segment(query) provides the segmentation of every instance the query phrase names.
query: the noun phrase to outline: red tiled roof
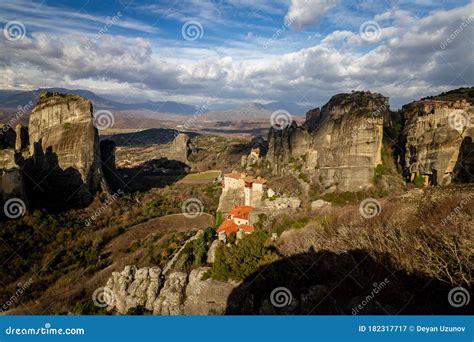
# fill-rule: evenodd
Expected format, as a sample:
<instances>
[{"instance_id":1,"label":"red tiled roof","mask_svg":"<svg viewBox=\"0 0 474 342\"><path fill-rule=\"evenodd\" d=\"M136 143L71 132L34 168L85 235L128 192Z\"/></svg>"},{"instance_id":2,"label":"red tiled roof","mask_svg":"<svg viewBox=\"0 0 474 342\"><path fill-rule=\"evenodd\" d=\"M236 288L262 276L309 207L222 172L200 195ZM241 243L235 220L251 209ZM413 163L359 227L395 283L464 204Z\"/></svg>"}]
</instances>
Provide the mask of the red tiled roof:
<instances>
[{"instance_id":1,"label":"red tiled roof","mask_svg":"<svg viewBox=\"0 0 474 342\"><path fill-rule=\"evenodd\" d=\"M217 234L222 233L220 232L225 232L226 235L230 235L232 233L236 233L241 229L246 232L252 232L256 229L252 226L244 224L238 225L235 223L230 219L226 219L219 227L217 230Z\"/></svg>"},{"instance_id":2,"label":"red tiled roof","mask_svg":"<svg viewBox=\"0 0 474 342\"><path fill-rule=\"evenodd\" d=\"M234 220L226 219L219 227L217 230L217 234L221 233L219 232L225 232L227 236L228 235L239 230L238 229L237 223L236 225L233 221Z\"/></svg>"},{"instance_id":3,"label":"red tiled roof","mask_svg":"<svg viewBox=\"0 0 474 342\"><path fill-rule=\"evenodd\" d=\"M236 219L237 218L248 220L250 212L251 212L254 207L250 206L241 205L236 207L229 212L229 215L233 215Z\"/></svg>"}]
</instances>

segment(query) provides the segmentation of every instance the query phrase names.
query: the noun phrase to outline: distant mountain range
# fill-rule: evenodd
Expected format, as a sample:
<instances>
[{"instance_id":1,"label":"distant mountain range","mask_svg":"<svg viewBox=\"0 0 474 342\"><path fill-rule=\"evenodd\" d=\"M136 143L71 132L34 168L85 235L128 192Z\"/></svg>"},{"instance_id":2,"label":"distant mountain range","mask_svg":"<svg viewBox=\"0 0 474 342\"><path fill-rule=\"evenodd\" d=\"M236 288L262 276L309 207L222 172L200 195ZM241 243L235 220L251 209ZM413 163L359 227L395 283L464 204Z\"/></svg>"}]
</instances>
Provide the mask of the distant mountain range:
<instances>
[{"instance_id":1,"label":"distant mountain range","mask_svg":"<svg viewBox=\"0 0 474 342\"><path fill-rule=\"evenodd\" d=\"M199 107L183 103L171 101L148 101L133 103L124 103L107 99L87 90L77 89L72 90L63 88L42 88L30 91L0 90L0 108L16 108L20 106L24 106L30 102L36 103L41 91L46 90L50 92L56 92L74 94L83 96L92 101L95 109L105 109L113 111L146 111L165 114L185 116L189 116L194 114L198 111ZM237 108L223 111L206 111L200 114L207 120L221 120L226 121L268 119L272 112L278 110L285 110L289 112L293 115L303 115L312 107L305 107L289 102L273 102L266 104L252 102L244 104ZM146 115L142 113L138 114L136 115ZM150 113L146 114L150 118Z\"/></svg>"},{"instance_id":2,"label":"distant mountain range","mask_svg":"<svg viewBox=\"0 0 474 342\"><path fill-rule=\"evenodd\" d=\"M238 121L240 120L255 121L263 120L268 121L275 110L285 110L294 115L301 115L305 113L305 109L294 104L286 105L279 105L279 102L274 102L264 105L265 104L250 102L252 103L245 103L237 108L223 111L214 111L206 113L201 117L202 120L215 121Z\"/></svg>"},{"instance_id":3,"label":"distant mountain range","mask_svg":"<svg viewBox=\"0 0 474 342\"><path fill-rule=\"evenodd\" d=\"M21 92L4 91L0 90L0 107L7 108L16 108L19 106L23 106L31 101L35 104L41 91L46 90L52 92L75 94L83 96L92 101L95 108L124 111L127 110L146 110L163 113L183 115L191 115L196 111L195 107L190 105L171 101L150 101L139 103L125 103L109 100L97 95L90 91L78 89L73 90L62 88L46 88L29 91Z\"/></svg>"}]
</instances>

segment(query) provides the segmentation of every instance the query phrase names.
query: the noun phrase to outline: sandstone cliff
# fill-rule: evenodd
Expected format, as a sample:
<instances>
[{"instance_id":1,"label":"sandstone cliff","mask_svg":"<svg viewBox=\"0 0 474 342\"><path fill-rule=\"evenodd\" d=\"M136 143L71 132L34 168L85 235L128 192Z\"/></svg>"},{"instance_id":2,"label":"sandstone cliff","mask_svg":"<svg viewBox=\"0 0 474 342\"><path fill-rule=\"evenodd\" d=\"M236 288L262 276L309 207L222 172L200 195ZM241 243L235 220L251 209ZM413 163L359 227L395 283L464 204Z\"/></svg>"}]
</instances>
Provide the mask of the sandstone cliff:
<instances>
[{"instance_id":1,"label":"sandstone cliff","mask_svg":"<svg viewBox=\"0 0 474 342\"><path fill-rule=\"evenodd\" d=\"M189 163L188 158L191 154L196 152L196 149L192 143L188 135L184 133L179 133L175 138L169 147L168 151L166 151L165 157L171 160L175 160L180 161L184 163Z\"/></svg>"},{"instance_id":2,"label":"sandstone cliff","mask_svg":"<svg viewBox=\"0 0 474 342\"><path fill-rule=\"evenodd\" d=\"M25 128L18 124L16 131L9 126L1 126L0 129L0 204L2 209L4 206L4 202L11 199L20 199L24 205L24 209L28 209L28 202L26 194L26 190L24 184L22 170L22 160L21 155L17 152L24 146L25 140ZM1 211L1 217L7 209Z\"/></svg>"},{"instance_id":3,"label":"sandstone cliff","mask_svg":"<svg viewBox=\"0 0 474 342\"><path fill-rule=\"evenodd\" d=\"M40 97L30 116L29 127L29 139L31 160L25 169L31 181L30 188L35 190L33 194L35 198L48 198L52 207L68 205L75 206L86 206L92 201L93 195L100 187L101 179L98 132L93 123L92 102L80 96L43 92Z\"/></svg>"},{"instance_id":4,"label":"sandstone cliff","mask_svg":"<svg viewBox=\"0 0 474 342\"><path fill-rule=\"evenodd\" d=\"M427 185L446 185L451 183L454 178L464 182L474 182L474 146L472 142L474 135L474 108L466 101L455 101L423 100L406 105L402 108L405 124L402 136L405 149L405 155L402 161L407 179L412 182L418 176L418 182L423 182Z\"/></svg>"},{"instance_id":5,"label":"sandstone cliff","mask_svg":"<svg viewBox=\"0 0 474 342\"><path fill-rule=\"evenodd\" d=\"M381 152L383 132L383 117L387 115L389 109L388 98L376 93L364 92L355 92L348 94L341 94L333 96L328 103L320 109L309 110L305 123L300 127L294 121L286 128L282 130L277 127L271 127L268 138L269 148L266 159L270 162L272 172L279 175L292 174L302 179L319 185L322 190L331 191L337 190L344 191L355 191L371 187L375 167L381 163Z\"/></svg>"}]
</instances>

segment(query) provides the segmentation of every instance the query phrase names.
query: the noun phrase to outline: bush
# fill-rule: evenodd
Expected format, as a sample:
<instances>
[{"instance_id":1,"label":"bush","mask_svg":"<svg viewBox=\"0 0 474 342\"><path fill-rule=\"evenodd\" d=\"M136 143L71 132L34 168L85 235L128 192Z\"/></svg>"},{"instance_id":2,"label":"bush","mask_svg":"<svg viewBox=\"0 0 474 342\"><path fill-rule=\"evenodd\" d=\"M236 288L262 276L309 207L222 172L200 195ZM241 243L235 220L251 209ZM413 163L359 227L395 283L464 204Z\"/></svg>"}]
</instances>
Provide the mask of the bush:
<instances>
[{"instance_id":1,"label":"bush","mask_svg":"<svg viewBox=\"0 0 474 342\"><path fill-rule=\"evenodd\" d=\"M266 243L269 237L268 233L261 231L257 231L244 237L236 244L228 246L220 246L216 252L216 259L211 270L210 276L214 279L222 281L226 281L230 279L239 281L244 279L256 272L264 265L277 261L279 257L273 250L268 247Z\"/></svg>"},{"instance_id":2,"label":"bush","mask_svg":"<svg viewBox=\"0 0 474 342\"><path fill-rule=\"evenodd\" d=\"M419 175L416 175L413 181L413 183L414 185L419 187L424 186L425 182L425 180L423 176L418 174Z\"/></svg>"}]
</instances>

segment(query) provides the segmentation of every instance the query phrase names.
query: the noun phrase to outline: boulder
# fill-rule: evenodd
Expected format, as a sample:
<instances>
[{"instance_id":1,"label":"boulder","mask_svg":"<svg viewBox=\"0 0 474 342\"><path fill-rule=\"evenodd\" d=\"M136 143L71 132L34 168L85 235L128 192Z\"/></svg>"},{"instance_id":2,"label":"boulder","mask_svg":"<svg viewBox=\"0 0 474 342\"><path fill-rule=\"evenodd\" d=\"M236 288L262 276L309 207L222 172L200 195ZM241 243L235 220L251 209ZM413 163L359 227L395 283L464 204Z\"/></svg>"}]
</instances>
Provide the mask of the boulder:
<instances>
[{"instance_id":1,"label":"boulder","mask_svg":"<svg viewBox=\"0 0 474 342\"><path fill-rule=\"evenodd\" d=\"M156 299L153 306L153 315L182 315L183 313L184 298L187 278L187 273L177 271L169 274L159 295Z\"/></svg>"},{"instance_id":2,"label":"boulder","mask_svg":"<svg viewBox=\"0 0 474 342\"><path fill-rule=\"evenodd\" d=\"M209 248L208 252L207 253L207 263L210 264L214 263L215 261L216 251L219 246L223 244L218 240L214 240Z\"/></svg>"},{"instance_id":3,"label":"boulder","mask_svg":"<svg viewBox=\"0 0 474 342\"><path fill-rule=\"evenodd\" d=\"M323 200L321 199L317 199L319 200L312 201L311 204L311 210L314 211L319 210L326 207L331 206L331 203Z\"/></svg>"}]
</instances>

